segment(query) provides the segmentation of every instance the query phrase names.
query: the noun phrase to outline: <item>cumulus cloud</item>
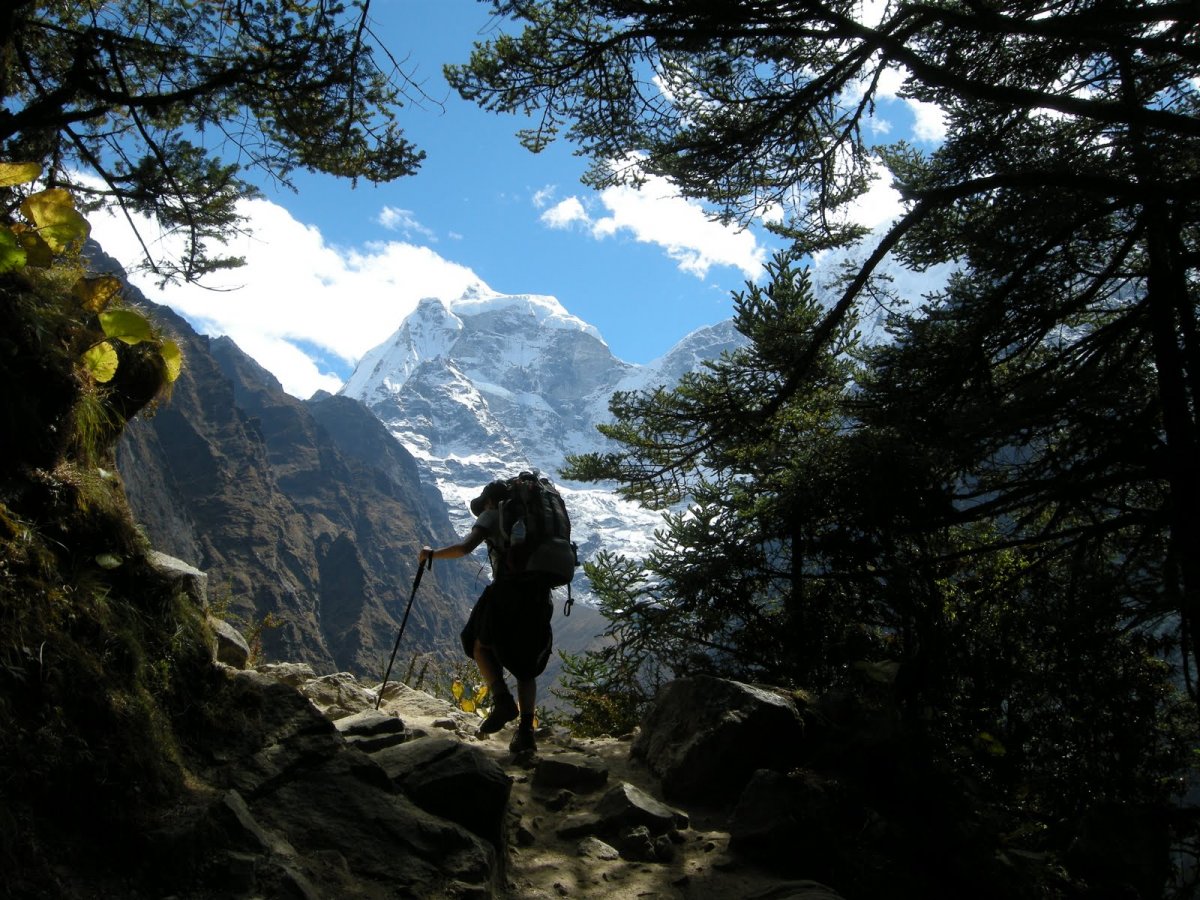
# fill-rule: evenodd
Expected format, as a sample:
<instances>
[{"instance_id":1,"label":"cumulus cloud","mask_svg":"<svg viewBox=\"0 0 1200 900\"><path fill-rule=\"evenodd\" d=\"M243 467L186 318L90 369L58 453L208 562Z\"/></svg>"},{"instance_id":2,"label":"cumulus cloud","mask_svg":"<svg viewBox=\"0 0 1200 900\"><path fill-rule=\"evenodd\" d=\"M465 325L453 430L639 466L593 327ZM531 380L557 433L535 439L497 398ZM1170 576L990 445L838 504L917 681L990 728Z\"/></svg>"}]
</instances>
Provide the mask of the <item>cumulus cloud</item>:
<instances>
[{"instance_id":1,"label":"cumulus cloud","mask_svg":"<svg viewBox=\"0 0 1200 900\"><path fill-rule=\"evenodd\" d=\"M857 224L873 229L881 225L891 222L900 216L903 211L903 205L899 193L892 186L890 174L879 159L875 159L873 169L876 178L866 193L857 199L847 212L850 220Z\"/></svg>"},{"instance_id":2,"label":"cumulus cloud","mask_svg":"<svg viewBox=\"0 0 1200 900\"><path fill-rule=\"evenodd\" d=\"M913 134L917 139L936 143L944 140L947 135L947 124L945 112L939 107L932 103L906 98L905 102L914 116Z\"/></svg>"},{"instance_id":3,"label":"cumulus cloud","mask_svg":"<svg viewBox=\"0 0 1200 900\"><path fill-rule=\"evenodd\" d=\"M586 226L590 226L590 219L579 197L572 196L563 200L546 210L540 217L542 222L553 228L561 229L566 228L575 223L581 223Z\"/></svg>"},{"instance_id":4,"label":"cumulus cloud","mask_svg":"<svg viewBox=\"0 0 1200 900\"><path fill-rule=\"evenodd\" d=\"M947 125L944 111L937 105L907 97L901 97L900 91L907 74L903 69L889 68L880 75L877 90L877 98L881 100L890 100L902 102L914 118L910 135L917 140L938 143L945 139L947 132ZM888 120L876 116L869 121L868 126L877 133L890 133L894 125ZM865 89L865 84L859 84L858 89L858 97Z\"/></svg>"},{"instance_id":5,"label":"cumulus cloud","mask_svg":"<svg viewBox=\"0 0 1200 900\"><path fill-rule=\"evenodd\" d=\"M233 238L226 252L246 257L246 266L207 278L204 287L171 284L160 290L153 276L134 273L131 278L153 301L172 307L205 333L227 335L280 380L287 392L306 398L318 389L336 390L360 356L394 331L421 298L431 296L454 299L471 286L483 283L470 269L447 260L427 248L399 241L380 242L357 248L332 247L317 228L298 222L285 208L266 200L243 200L238 209L247 218L251 234ZM141 250L124 219L102 214L91 215L93 235L108 252L130 269L140 261ZM323 371L302 348L302 344L315 348L333 361L337 371ZM143 236L156 234L156 228L144 221L138 223ZM152 249L169 249L170 242L156 239Z\"/></svg>"},{"instance_id":6,"label":"cumulus cloud","mask_svg":"<svg viewBox=\"0 0 1200 900\"><path fill-rule=\"evenodd\" d=\"M703 279L714 266L734 267L752 279L760 274L767 252L751 232L722 224L709 218L699 204L682 197L666 179L652 175L640 188L625 186L610 187L600 192L596 201L601 208L592 213L577 196L568 197L547 208L540 218L543 223L553 228L582 227L597 240L627 234L640 242L658 245L684 271ZM540 190L534 199L544 204L553 196Z\"/></svg>"}]
</instances>

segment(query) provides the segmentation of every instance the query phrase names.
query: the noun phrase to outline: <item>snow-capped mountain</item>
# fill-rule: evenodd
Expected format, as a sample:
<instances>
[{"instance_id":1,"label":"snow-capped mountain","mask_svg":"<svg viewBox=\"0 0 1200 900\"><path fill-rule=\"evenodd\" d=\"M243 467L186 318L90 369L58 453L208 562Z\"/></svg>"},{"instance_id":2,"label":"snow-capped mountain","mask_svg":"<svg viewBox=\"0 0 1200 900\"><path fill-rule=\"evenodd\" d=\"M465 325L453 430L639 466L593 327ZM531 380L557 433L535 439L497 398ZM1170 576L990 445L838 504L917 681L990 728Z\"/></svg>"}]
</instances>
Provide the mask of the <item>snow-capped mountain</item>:
<instances>
[{"instance_id":1,"label":"snow-capped mountain","mask_svg":"<svg viewBox=\"0 0 1200 900\"><path fill-rule=\"evenodd\" d=\"M573 534L585 559L601 548L632 555L647 553L660 516L618 499L609 487L566 483L556 476L567 454L612 449L595 425L611 420L607 405L613 392L674 383L681 374L743 341L729 321L695 331L661 359L642 367L615 358L596 328L568 313L553 296L502 295L477 286L450 303L431 298L422 301L391 337L365 355L341 392L364 403L417 459L445 498L452 519L463 533L472 521L467 504L488 481L535 468L555 478L572 514Z\"/></svg>"}]
</instances>

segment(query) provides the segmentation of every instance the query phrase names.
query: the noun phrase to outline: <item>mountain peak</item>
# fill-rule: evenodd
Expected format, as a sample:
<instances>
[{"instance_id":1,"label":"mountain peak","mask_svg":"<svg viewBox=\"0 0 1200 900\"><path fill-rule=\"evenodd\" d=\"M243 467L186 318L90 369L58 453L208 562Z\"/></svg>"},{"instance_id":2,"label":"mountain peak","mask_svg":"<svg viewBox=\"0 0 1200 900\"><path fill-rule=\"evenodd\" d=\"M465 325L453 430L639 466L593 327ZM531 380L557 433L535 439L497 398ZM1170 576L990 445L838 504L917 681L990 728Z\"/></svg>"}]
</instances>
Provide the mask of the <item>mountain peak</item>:
<instances>
[{"instance_id":1,"label":"mountain peak","mask_svg":"<svg viewBox=\"0 0 1200 900\"><path fill-rule=\"evenodd\" d=\"M735 345L740 339L729 322L691 333L675 350L647 367L617 360L595 327L568 313L554 297L534 294L501 294L478 284L453 301L424 300L389 339L366 355L341 392L364 403L414 456L428 481L437 485L460 532L471 524L466 501L491 479L529 468L557 474L568 455L613 449L595 426L612 420L607 406L614 391L674 383L681 373ZM585 559L605 544L633 553L648 552L659 516L620 499L606 486L559 485L568 496L574 536Z\"/></svg>"},{"instance_id":2,"label":"mountain peak","mask_svg":"<svg viewBox=\"0 0 1200 900\"><path fill-rule=\"evenodd\" d=\"M554 296L531 294L505 294L497 292L482 284L471 285L460 297L449 303L450 312L459 317L472 317L507 311L532 316L538 327L583 332L603 343L603 339L596 328L568 312Z\"/></svg>"}]
</instances>

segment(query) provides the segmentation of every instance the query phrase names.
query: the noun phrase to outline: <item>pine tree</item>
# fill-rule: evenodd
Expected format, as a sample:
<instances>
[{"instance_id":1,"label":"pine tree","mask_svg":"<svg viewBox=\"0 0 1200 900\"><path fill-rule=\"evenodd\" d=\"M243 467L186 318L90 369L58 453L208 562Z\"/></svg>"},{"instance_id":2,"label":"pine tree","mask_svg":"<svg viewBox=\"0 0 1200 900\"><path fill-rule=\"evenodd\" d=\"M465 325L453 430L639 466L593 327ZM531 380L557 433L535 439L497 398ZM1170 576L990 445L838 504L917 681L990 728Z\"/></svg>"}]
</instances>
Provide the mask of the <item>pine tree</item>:
<instances>
[{"instance_id":1,"label":"pine tree","mask_svg":"<svg viewBox=\"0 0 1200 900\"><path fill-rule=\"evenodd\" d=\"M562 132L594 160L588 179L597 187L665 175L687 195L711 202L724 217L749 221L776 204L787 214L779 228L803 254L861 237L842 213L868 185L875 159L883 162L905 201L905 211L867 253L819 323L792 350L793 362L770 402L735 417L739 427L759 429L805 385L839 328L867 296L880 262L891 253L917 268L949 262L963 274L935 304L931 320L905 325L915 350L891 366L889 403L905 402L917 420L899 431L906 440L929 408L952 451L988 468L980 473L960 458L957 478L982 480L996 547L1044 540L1050 553L1067 537L1058 527L1121 530L1140 517L1142 547L1166 543L1166 563L1153 568L1161 599L1172 606L1193 658L1200 654L1200 480L1192 476L1200 451L1200 335L1197 320L1200 129L1200 6L1195 3L1075 0L1053 3L887 3L870 22L851 0L773 0L764 3L515 0L493 4L524 27L478 46L468 64L447 69L460 93L493 110L537 113L541 119L521 137L535 151ZM903 145L872 145L866 125L886 75L899 71L904 96L934 105L945 114L947 137L932 154ZM1044 510L1054 490L1068 500L1073 525L1053 517L1048 528L1016 528L1003 508L1039 486ZM965 490L942 473L927 486L914 471L913 501L930 494L920 517L953 521L947 510ZM720 432L705 431L689 447L695 458L719 449ZM1024 447L1000 465L987 463L987 445ZM1053 430L1059 421L1072 440L1092 443L1066 449ZM913 455L929 458L947 451L913 442ZM1002 470L1009 486L1003 499L989 496ZM942 352L937 375L924 355Z\"/></svg>"}]
</instances>

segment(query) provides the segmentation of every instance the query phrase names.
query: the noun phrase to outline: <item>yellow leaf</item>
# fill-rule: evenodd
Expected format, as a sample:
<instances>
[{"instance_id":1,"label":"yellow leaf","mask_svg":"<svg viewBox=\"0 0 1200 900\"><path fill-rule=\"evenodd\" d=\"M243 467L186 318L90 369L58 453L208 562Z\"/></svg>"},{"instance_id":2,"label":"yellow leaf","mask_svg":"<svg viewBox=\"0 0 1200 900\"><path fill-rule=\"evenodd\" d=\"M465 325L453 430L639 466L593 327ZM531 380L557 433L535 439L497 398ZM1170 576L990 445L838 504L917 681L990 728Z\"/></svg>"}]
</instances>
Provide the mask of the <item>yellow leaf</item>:
<instances>
[{"instance_id":1,"label":"yellow leaf","mask_svg":"<svg viewBox=\"0 0 1200 900\"><path fill-rule=\"evenodd\" d=\"M71 194L63 188L54 188L31 195L21 204L21 211L37 228L39 233L55 253L63 252L75 244L83 244L90 232L90 227L86 220L75 208Z\"/></svg>"},{"instance_id":2,"label":"yellow leaf","mask_svg":"<svg viewBox=\"0 0 1200 900\"><path fill-rule=\"evenodd\" d=\"M120 280L111 275L104 275L94 278L80 278L73 287L73 293L79 300L84 309L94 313L98 313L104 310L112 300L120 295L122 288Z\"/></svg>"},{"instance_id":3,"label":"yellow leaf","mask_svg":"<svg viewBox=\"0 0 1200 900\"><path fill-rule=\"evenodd\" d=\"M464 694L464 686L462 682L456 679L451 686L451 692L456 701L461 700Z\"/></svg>"},{"instance_id":4,"label":"yellow leaf","mask_svg":"<svg viewBox=\"0 0 1200 900\"><path fill-rule=\"evenodd\" d=\"M118 366L119 359L115 348L107 341L102 341L94 346L84 353L82 358L86 369L93 379L99 383L106 383L114 377Z\"/></svg>"},{"instance_id":5,"label":"yellow leaf","mask_svg":"<svg viewBox=\"0 0 1200 900\"><path fill-rule=\"evenodd\" d=\"M146 317L136 311L128 309L119 309L102 312L98 316L102 329L107 337L118 339L127 344L134 345L144 341L153 339L154 335L150 323Z\"/></svg>"},{"instance_id":6,"label":"yellow leaf","mask_svg":"<svg viewBox=\"0 0 1200 900\"><path fill-rule=\"evenodd\" d=\"M167 383L172 383L177 380L182 368L183 363L182 354L177 344L170 340L164 340L160 350L165 366Z\"/></svg>"},{"instance_id":7,"label":"yellow leaf","mask_svg":"<svg viewBox=\"0 0 1200 900\"><path fill-rule=\"evenodd\" d=\"M460 702L460 709L465 712L470 713L476 711L476 705L473 699L465 699Z\"/></svg>"},{"instance_id":8,"label":"yellow leaf","mask_svg":"<svg viewBox=\"0 0 1200 900\"><path fill-rule=\"evenodd\" d=\"M119 555L108 553L96 555L95 560L98 565L105 569L114 569L122 565L123 560Z\"/></svg>"},{"instance_id":9,"label":"yellow leaf","mask_svg":"<svg viewBox=\"0 0 1200 900\"><path fill-rule=\"evenodd\" d=\"M12 227L19 242L27 257L27 265L36 268L49 268L53 263L53 251L43 238L37 232L18 224Z\"/></svg>"},{"instance_id":10,"label":"yellow leaf","mask_svg":"<svg viewBox=\"0 0 1200 900\"><path fill-rule=\"evenodd\" d=\"M33 162L18 163L8 162L0 162L0 187L9 187L34 181L42 174L42 167L39 163Z\"/></svg>"}]
</instances>

